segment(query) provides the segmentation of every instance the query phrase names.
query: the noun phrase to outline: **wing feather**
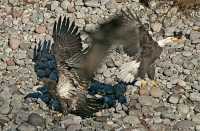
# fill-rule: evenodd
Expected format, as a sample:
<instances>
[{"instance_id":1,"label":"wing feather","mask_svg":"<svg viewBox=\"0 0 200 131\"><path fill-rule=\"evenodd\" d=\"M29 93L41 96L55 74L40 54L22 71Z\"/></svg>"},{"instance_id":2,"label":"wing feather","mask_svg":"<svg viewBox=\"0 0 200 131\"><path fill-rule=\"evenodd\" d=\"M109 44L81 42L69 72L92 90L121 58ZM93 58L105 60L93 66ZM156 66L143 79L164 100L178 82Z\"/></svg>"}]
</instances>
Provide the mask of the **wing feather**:
<instances>
[{"instance_id":1,"label":"wing feather","mask_svg":"<svg viewBox=\"0 0 200 131\"><path fill-rule=\"evenodd\" d=\"M62 65L61 66L65 64L65 60L69 59L72 56L76 53L80 52L82 50L82 46L79 32L78 31L78 27L76 26L74 20L70 25L70 21L69 18L64 17L62 21L62 17L60 17L58 21L54 23L53 33L54 45L52 46L52 50L56 58L58 65Z\"/></svg>"}]
</instances>

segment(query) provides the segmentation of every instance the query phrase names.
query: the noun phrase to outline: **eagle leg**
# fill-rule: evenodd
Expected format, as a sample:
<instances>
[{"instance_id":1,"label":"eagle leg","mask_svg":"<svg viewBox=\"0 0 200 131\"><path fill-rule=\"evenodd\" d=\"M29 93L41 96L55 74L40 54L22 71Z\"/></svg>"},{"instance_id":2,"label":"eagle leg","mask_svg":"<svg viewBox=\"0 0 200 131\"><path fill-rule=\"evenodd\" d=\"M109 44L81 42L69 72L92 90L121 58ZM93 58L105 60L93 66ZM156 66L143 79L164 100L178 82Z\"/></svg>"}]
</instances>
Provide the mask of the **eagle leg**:
<instances>
[{"instance_id":1,"label":"eagle leg","mask_svg":"<svg viewBox=\"0 0 200 131\"><path fill-rule=\"evenodd\" d=\"M140 95L143 95L148 94L147 81L143 79L142 81L141 79L140 91Z\"/></svg>"},{"instance_id":2,"label":"eagle leg","mask_svg":"<svg viewBox=\"0 0 200 131\"><path fill-rule=\"evenodd\" d=\"M149 95L151 89L154 88L158 88L158 84L159 85L157 81L155 80L143 80L145 79L141 80L140 89L139 91L140 95Z\"/></svg>"}]
</instances>

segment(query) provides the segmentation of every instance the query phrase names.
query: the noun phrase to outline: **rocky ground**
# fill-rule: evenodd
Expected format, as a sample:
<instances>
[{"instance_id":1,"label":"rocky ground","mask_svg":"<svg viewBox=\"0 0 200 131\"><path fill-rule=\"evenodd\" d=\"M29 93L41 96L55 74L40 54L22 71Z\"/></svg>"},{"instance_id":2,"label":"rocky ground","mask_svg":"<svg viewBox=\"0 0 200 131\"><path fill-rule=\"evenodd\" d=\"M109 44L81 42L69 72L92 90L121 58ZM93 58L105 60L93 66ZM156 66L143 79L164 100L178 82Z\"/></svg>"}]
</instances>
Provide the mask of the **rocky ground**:
<instances>
[{"instance_id":1,"label":"rocky ground","mask_svg":"<svg viewBox=\"0 0 200 131\"><path fill-rule=\"evenodd\" d=\"M159 5L159 2L151 2L150 6L152 10L141 5L135 0L60 0L56 1L40 0L1 0L0 3L0 126L2 131L65 131L63 130L72 131L76 130L91 131L103 131L107 130L122 131L200 131L200 56L200 17L197 12L188 17L179 11L177 7L168 8L171 6L163 3ZM149 23L153 37L158 40L174 35L174 32L182 32L186 40L178 45L167 46L164 50L160 58L156 63L156 79L159 83L159 87L145 90L139 88L140 82L133 85L128 86L129 106L129 114L123 112L121 104L117 105L116 110L112 108L101 111L96 114L97 117L84 119L80 117L71 114L60 117L59 113L50 109L41 99L32 100L23 98L28 94L37 90L37 88L42 86L38 80L38 76L34 68L33 55L33 48L40 40L51 39L52 30L54 21L61 15L65 15L74 20L81 30L91 31L96 29L98 25L122 8L128 6L133 8L135 12L139 14L143 23ZM130 61L129 57L112 52L102 66L102 68L97 71L96 78L100 81L110 84L116 84L115 80L118 78L119 66L125 62ZM45 76L47 72L51 76L52 68L40 69L40 74ZM82 41L87 41L87 35L81 34Z\"/></svg>"}]
</instances>

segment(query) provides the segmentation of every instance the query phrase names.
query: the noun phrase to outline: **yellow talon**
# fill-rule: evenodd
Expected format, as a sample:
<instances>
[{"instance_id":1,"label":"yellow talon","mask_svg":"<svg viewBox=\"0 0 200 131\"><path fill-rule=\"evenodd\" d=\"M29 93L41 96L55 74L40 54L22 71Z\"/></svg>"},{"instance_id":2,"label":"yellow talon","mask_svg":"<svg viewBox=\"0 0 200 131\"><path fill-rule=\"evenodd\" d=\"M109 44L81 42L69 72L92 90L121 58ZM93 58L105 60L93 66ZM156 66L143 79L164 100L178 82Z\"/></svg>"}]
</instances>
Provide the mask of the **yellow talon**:
<instances>
[{"instance_id":1,"label":"yellow talon","mask_svg":"<svg viewBox=\"0 0 200 131\"><path fill-rule=\"evenodd\" d=\"M146 88L147 86L147 81L145 80L141 80L141 88Z\"/></svg>"},{"instance_id":2,"label":"yellow talon","mask_svg":"<svg viewBox=\"0 0 200 131\"><path fill-rule=\"evenodd\" d=\"M149 90L147 85L147 81L145 80L141 80L141 86L140 84L139 94L142 95L148 95L149 94Z\"/></svg>"},{"instance_id":3,"label":"yellow talon","mask_svg":"<svg viewBox=\"0 0 200 131\"><path fill-rule=\"evenodd\" d=\"M152 88L157 88L158 86L158 81L154 80L151 81L152 85Z\"/></svg>"},{"instance_id":4,"label":"yellow talon","mask_svg":"<svg viewBox=\"0 0 200 131\"><path fill-rule=\"evenodd\" d=\"M58 112L57 117L59 117L63 116L63 113L59 113Z\"/></svg>"}]
</instances>

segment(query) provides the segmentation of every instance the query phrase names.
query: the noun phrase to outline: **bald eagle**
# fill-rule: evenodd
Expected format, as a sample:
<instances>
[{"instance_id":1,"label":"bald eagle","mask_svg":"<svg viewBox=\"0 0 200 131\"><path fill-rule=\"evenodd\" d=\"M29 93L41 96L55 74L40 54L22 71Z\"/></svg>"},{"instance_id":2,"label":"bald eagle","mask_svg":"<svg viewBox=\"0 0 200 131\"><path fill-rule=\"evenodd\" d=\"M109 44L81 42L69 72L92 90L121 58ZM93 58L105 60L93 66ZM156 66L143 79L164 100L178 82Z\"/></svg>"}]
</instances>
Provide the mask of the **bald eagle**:
<instances>
[{"instance_id":1,"label":"bald eagle","mask_svg":"<svg viewBox=\"0 0 200 131\"><path fill-rule=\"evenodd\" d=\"M165 42L156 43L152 38L141 23L140 24L133 14L128 10L126 14L123 10L122 15L115 16L108 21L100 25L99 29L97 31L88 33L92 40L92 44L85 51L82 47L79 30L74 21L70 22L69 18L63 17L65 18L60 17L59 20L54 23L53 34L53 38L54 42L51 48L50 53L54 55L57 62L57 66L59 77L58 81L52 80L47 79L43 80L49 87L49 92L52 97L56 97L60 102L62 107L63 112L76 112L85 114L97 111L98 110L103 108L96 97L88 97L87 92L88 87L89 87L95 72L100 66L102 61L109 53L110 49L115 48L121 45L123 46L123 51L133 58L132 62L126 64L131 65L128 69L126 65L122 65L121 70L121 80L128 83L132 81L138 77L143 78L147 72L150 79L154 80L155 70L154 65L154 61L159 57L162 51L162 48L165 44Z\"/></svg>"}]
</instances>

